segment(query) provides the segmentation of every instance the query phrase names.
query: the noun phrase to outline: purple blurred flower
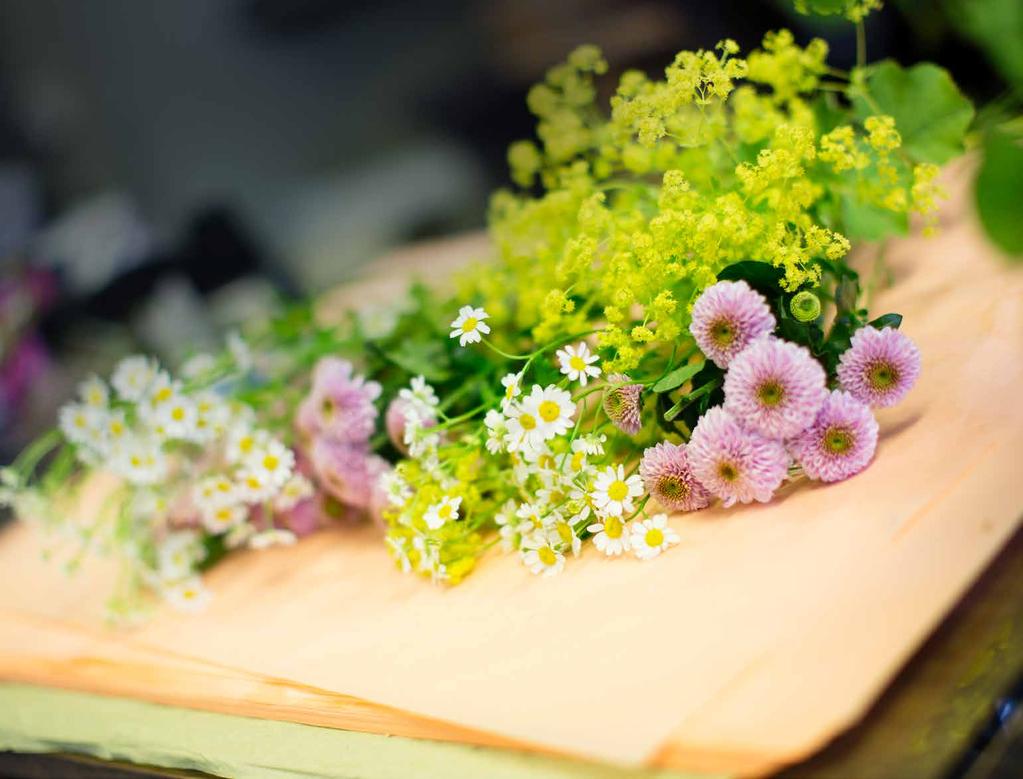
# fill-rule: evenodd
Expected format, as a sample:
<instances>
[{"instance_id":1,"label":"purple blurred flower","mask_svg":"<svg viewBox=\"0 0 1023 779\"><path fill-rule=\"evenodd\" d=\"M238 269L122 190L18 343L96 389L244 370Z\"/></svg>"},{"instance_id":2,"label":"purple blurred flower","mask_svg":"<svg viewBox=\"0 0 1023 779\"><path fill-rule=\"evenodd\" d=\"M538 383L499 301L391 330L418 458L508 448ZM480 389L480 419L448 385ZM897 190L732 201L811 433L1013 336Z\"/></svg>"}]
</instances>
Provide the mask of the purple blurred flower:
<instances>
[{"instance_id":1,"label":"purple blurred flower","mask_svg":"<svg viewBox=\"0 0 1023 779\"><path fill-rule=\"evenodd\" d=\"M355 445L329 438L319 437L314 440L310 454L314 471L322 488L343 503L362 509L368 509L379 477L388 467L386 461L374 454L364 445Z\"/></svg>"},{"instance_id":2,"label":"purple blurred flower","mask_svg":"<svg viewBox=\"0 0 1023 779\"><path fill-rule=\"evenodd\" d=\"M711 495L697 480L692 472L684 445L676 445L669 442L662 442L645 450L639 468L645 489L663 508L673 511L691 511L706 507L711 502Z\"/></svg>"},{"instance_id":3,"label":"purple blurred flower","mask_svg":"<svg viewBox=\"0 0 1023 779\"><path fill-rule=\"evenodd\" d=\"M804 347L772 337L765 337L756 341L732 360L724 380L725 409L746 427L769 438L784 439L796 435L812 423L826 396L826 375L822 367Z\"/></svg>"},{"instance_id":4,"label":"purple blurred flower","mask_svg":"<svg viewBox=\"0 0 1023 779\"><path fill-rule=\"evenodd\" d=\"M745 429L723 408L715 407L708 410L698 422L687 448L687 455L693 474L707 490L721 498L726 508L737 502L748 503L754 501L767 502L785 478L790 459L782 443Z\"/></svg>"},{"instance_id":5,"label":"purple blurred flower","mask_svg":"<svg viewBox=\"0 0 1023 779\"><path fill-rule=\"evenodd\" d=\"M727 368L732 360L754 340L772 332L777 323L764 297L753 289L744 281L721 281L705 289L693 306L690 331L703 353L721 368Z\"/></svg>"},{"instance_id":6,"label":"purple blurred flower","mask_svg":"<svg viewBox=\"0 0 1023 779\"><path fill-rule=\"evenodd\" d=\"M300 405L297 413L296 424L299 431L308 437L327 436L347 444L365 443L373 433L378 413L374 403L381 393L380 385L359 375L353 375L353 365L345 360L333 357L324 357L318 362L314 370L310 393Z\"/></svg>"},{"instance_id":7,"label":"purple blurred flower","mask_svg":"<svg viewBox=\"0 0 1023 779\"><path fill-rule=\"evenodd\" d=\"M915 384L921 369L920 353L913 341L899 331L886 326L881 330L868 326L857 330L851 340L850 348L841 355L837 374L842 387L858 400L875 407L889 407L899 402Z\"/></svg>"},{"instance_id":8,"label":"purple blurred flower","mask_svg":"<svg viewBox=\"0 0 1023 779\"><path fill-rule=\"evenodd\" d=\"M869 463L875 451L878 434L878 425L869 407L846 392L836 390L830 393L812 425L789 443L789 449L808 477L827 482L833 482L845 479L863 470Z\"/></svg>"}]
</instances>

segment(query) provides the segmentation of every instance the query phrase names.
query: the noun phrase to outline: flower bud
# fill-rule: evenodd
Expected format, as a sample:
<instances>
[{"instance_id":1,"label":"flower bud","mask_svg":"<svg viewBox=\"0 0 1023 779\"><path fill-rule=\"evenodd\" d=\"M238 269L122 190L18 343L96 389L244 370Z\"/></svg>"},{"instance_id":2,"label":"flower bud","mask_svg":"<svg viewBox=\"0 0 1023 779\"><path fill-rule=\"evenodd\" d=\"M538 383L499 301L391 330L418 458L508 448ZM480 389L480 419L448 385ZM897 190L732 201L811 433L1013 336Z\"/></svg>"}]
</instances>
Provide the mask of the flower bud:
<instances>
[{"instance_id":1,"label":"flower bud","mask_svg":"<svg viewBox=\"0 0 1023 779\"><path fill-rule=\"evenodd\" d=\"M802 323L807 323L815 320L820 316L821 310L821 306L820 299L812 292L805 290L797 293L790 302L790 310L793 317L798 321Z\"/></svg>"}]
</instances>

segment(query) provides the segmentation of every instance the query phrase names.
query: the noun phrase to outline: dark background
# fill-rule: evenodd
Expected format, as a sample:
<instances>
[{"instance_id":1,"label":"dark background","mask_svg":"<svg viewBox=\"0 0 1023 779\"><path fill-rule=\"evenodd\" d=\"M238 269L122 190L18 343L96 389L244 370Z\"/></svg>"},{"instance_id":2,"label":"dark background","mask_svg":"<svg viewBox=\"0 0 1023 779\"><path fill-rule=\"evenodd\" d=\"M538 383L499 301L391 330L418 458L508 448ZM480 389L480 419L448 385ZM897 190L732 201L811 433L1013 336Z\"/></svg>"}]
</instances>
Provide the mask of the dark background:
<instances>
[{"instance_id":1,"label":"dark background","mask_svg":"<svg viewBox=\"0 0 1023 779\"><path fill-rule=\"evenodd\" d=\"M787 25L801 43L818 34L830 41L834 66L849 67L854 59L854 27L843 20L799 17L787 3L728 0L472 0L341 2L322 0L0 0L0 458L1 463L45 424L84 372L105 370L127 350L149 350L174 363L193 346L213 348L226 328L271 314L283 295L312 294L350 276L389 247L433 235L483 227L488 191L506 182L504 155L508 142L532 134L524 93L546 70L579 43L598 43L613 66L606 90L627 66L659 72L680 48L710 47L722 37L734 37L746 51L768 30ZM981 50L956 31L948 3L904 1L868 18L869 59L893 56L906 64L927 58L947 66L969 95L984 101L1005 87Z\"/></svg>"}]
</instances>

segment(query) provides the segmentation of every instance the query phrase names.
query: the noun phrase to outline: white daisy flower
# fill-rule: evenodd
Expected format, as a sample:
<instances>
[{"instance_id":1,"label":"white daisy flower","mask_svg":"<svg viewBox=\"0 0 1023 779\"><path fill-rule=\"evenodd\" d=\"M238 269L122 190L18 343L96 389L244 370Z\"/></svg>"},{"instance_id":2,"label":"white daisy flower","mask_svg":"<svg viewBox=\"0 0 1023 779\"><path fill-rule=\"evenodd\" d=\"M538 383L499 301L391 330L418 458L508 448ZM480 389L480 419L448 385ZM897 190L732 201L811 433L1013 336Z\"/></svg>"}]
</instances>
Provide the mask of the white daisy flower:
<instances>
[{"instance_id":1,"label":"white daisy flower","mask_svg":"<svg viewBox=\"0 0 1023 779\"><path fill-rule=\"evenodd\" d=\"M115 368L111 378L111 383L116 392L122 399L132 402L139 402L144 398L160 371L156 362L143 355L134 355L122 359Z\"/></svg>"},{"instance_id":2,"label":"white daisy flower","mask_svg":"<svg viewBox=\"0 0 1023 779\"><path fill-rule=\"evenodd\" d=\"M58 415L59 427L65 438L75 444L94 447L104 439L103 427L104 415L101 409L81 403L68 403L61 408Z\"/></svg>"},{"instance_id":3,"label":"white daisy flower","mask_svg":"<svg viewBox=\"0 0 1023 779\"><path fill-rule=\"evenodd\" d=\"M403 507L412 496L412 489L396 470L388 470L379 477L380 485L386 497L389 504L398 508Z\"/></svg>"},{"instance_id":4,"label":"white daisy flower","mask_svg":"<svg viewBox=\"0 0 1023 779\"><path fill-rule=\"evenodd\" d=\"M186 530L169 533L160 543L157 548L157 571L161 579L165 581L177 581L188 577L193 574L195 568L205 555L199 534L194 531Z\"/></svg>"},{"instance_id":5,"label":"white daisy flower","mask_svg":"<svg viewBox=\"0 0 1023 779\"><path fill-rule=\"evenodd\" d=\"M439 400L433 387L426 382L425 378L421 375L413 378L410 382L410 387L401 389L398 396L409 405L413 411L425 419L435 419Z\"/></svg>"},{"instance_id":6,"label":"white daisy flower","mask_svg":"<svg viewBox=\"0 0 1023 779\"><path fill-rule=\"evenodd\" d=\"M570 393L553 385L542 388L538 385L534 385L529 396L521 402L522 408L536 419L538 435L545 441L567 432L572 427L572 421L576 408Z\"/></svg>"},{"instance_id":7,"label":"white daisy flower","mask_svg":"<svg viewBox=\"0 0 1023 779\"><path fill-rule=\"evenodd\" d=\"M599 355L590 353L588 345L583 341L574 346L569 345L564 349L557 350L556 355L560 364L561 373L569 377L570 381L578 381L581 386L586 386L590 377L598 377L601 373L601 368L592 364L599 360Z\"/></svg>"},{"instance_id":8,"label":"white daisy flower","mask_svg":"<svg viewBox=\"0 0 1023 779\"><path fill-rule=\"evenodd\" d=\"M422 460L435 452L440 443L441 438L439 433L430 428L425 427L422 418L416 414L406 415L406 424L403 437L403 441L410 455L414 459Z\"/></svg>"},{"instance_id":9,"label":"white daisy flower","mask_svg":"<svg viewBox=\"0 0 1023 779\"><path fill-rule=\"evenodd\" d=\"M484 424L487 430L487 438L485 444L487 451L495 455L503 451L505 444L505 439L508 433L508 427L507 422L503 414L499 411L495 409L490 409L487 413L484 419Z\"/></svg>"},{"instance_id":10,"label":"white daisy flower","mask_svg":"<svg viewBox=\"0 0 1023 779\"><path fill-rule=\"evenodd\" d=\"M543 433L540 428L540 423L535 410L531 411L522 404L514 403L507 407L505 412L507 432L504 442L508 452L526 452L540 448L543 442Z\"/></svg>"},{"instance_id":11,"label":"white daisy flower","mask_svg":"<svg viewBox=\"0 0 1023 779\"><path fill-rule=\"evenodd\" d=\"M269 440L269 434L264 431L254 429L246 423L242 422L231 426L228 431L225 455L229 464L236 465L248 462L255 452Z\"/></svg>"},{"instance_id":12,"label":"white daisy flower","mask_svg":"<svg viewBox=\"0 0 1023 779\"><path fill-rule=\"evenodd\" d=\"M297 538L294 533L288 530L275 528L271 528L257 533L251 536L248 541L248 547L257 550L264 550L276 546L290 546L296 544Z\"/></svg>"},{"instance_id":13,"label":"white daisy flower","mask_svg":"<svg viewBox=\"0 0 1023 779\"><path fill-rule=\"evenodd\" d=\"M521 373L509 373L501 379L501 383L504 388L502 401L502 406L505 407L511 403L521 395L521 381L522 377Z\"/></svg>"},{"instance_id":14,"label":"white daisy flower","mask_svg":"<svg viewBox=\"0 0 1023 779\"><path fill-rule=\"evenodd\" d=\"M209 476L199 481L193 490L193 501L198 509L202 512L215 510L223 506L235 504L239 499L238 491L234 482L225 475Z\"/></svg>"},{"instance_id":15,"label":"white daisy flower","mask_svg":"<svg viewBox=\"0 0 1023 779\"><path fill-rule=\"evenodd\" d=\"M78 385L78 394L84 404L93 408L104 409L108 406L109 394L107 386L98 376L91 375Z\"/></svg>"},{"instance_id":16,"label":"white daisy flower","mask_svg":"<svg viewBox=\"0 0 1023 779\"><path fill-rule=\"evenodd\" d=\"M205 510L201 514L201 519L204 527L212 533L217 534L223 533L244 522L248 514L248 508L242 504L236 503L234 504L227 504Z\"/></svg>"},{"instance_id":17,"label":"white daisy flower","mask_svg":"<svg viewBox=\"0 0 1023 779\"><path fill-rule=\"evenodd\" d=\"M458 338L460 347L470 343L476 343L481 342L482 336L491 332L490 327L483 320L490 317L484 309L470 306L463 306L459 311L459 315L451 324L450 338Z\"/></svg>"},{"instance_id":18,"label":"white daisy flower","mask_svg":"<svg viewBox=\"0 0 1023 779\"><path fill-rule=\"evenodd\" d=\"M294 452L278 440L271 438L267 436L243 461L246 470L262 474L275 491L282 487L291 477L295 461Z\"/></svg>"},{"instance_id":19,"label":"white daisy flower","mask_svg":"<svg viewBox=\"0 0 1023 779\"><path fill-rule=\"evenodd\" d=\"M628 528L619 517L608 516L597 522L586 527L593 535L593 544L599 551L608 556L619 556L630 548L630 541Z\"/></svg>"},{"instance_id":20,"label":"white daisy flower","mask_svg":"<svg viewBox=\"0 0 1023 779\"><path fill-rule=\"evenodd\" d=\"M564 520L559 512L553 512L554 518L552 526L560 544L563 548L571 551L574 556L578 556L580 552L582 543L575 531L574 527L568 522Z\"/></svg>"},{"instance_id":21,"label":"white daisy flower","mask_svg":"<svg viewBox=\"0 0 1023 779\"><path fill-rule=\"evenodd\" d=\"M282 486L274 501L274 508L278 511L289 511L303 501L313 496L315 491L312 482L301 473L294 473Z\"/></svg>"},{"instance_id":22,"label":"white daisy flower","mask_svg":"<svg viewBox=\"0 0 1023 779\"><path fill-rule=\"evenodd\" d=\"M552 543L551 539L542 537L531 539L530 546L523 550L521 557L522 561L534 575L552 576L561 572L564 568L565 558L562 552Z\"/></svg>"},{"instance_id":23,"label":"white daisy flower","mask_svg":"<svg viewBox=\"0 0 1023 779\"><path fill-rule=\"evenodd\" d=\"M193 400L177 390L165 400L160 400L152 419L152 425L168 438L187 440L196 438L199 413Z\"/></svg>"},{"instance_id":24,"label":"white daisy flower","mask_svg":"<svg viewBox=\"0 0 1023 779\"><path fill-rule=\"evenodd\" d=\"M446 495L441 501L430 506L423 516L424 520L428 528L432 530L440 529L447 521L457 520L459 516L459 510L462 499L461 497L452 498Z\"/></svg>"},{"instance_id":25,"label":"white daisy flower","mask_svg":"<svg viewBox=\"0 0 1023 779\"><path fill-rule=\"evenodd\" d=\"M214 392L208 390L196 394L194 398L197 414L195 426L195 435L197 440L201 442L208 442L220 437L225 433L231 418L231 410L227 403Z\"/></svg>"},{"instance_id":26,"label":"white daisy flower","mask_svg":"<svg viewBox=\"0 0 1023 779\"><path fill-rule=\"evenodd\" d=\"M629 539L630 546L637 559L652 559L671 546L679 542L680 538L676 532L667 525L668 518L666 514L657 514L647 519L633 523Z\"/></svg>"},{"instance_id":27,"label":"white daisy flower","mask_svg":"<svg viewBox=\"0 0 1023 779\"><path fill-rule=\"evenodd\" d=\"M581 451L590 456L601 456L605 453L604 444L608 437L602 433L600 434L589 434L581 435L572 442L572 451Z\"/></svg>"},{"instance_id":28,"label":"white daisy flower","mask_svg":"<svg viewBox=\"0 0 1023 779\"><path fill-rule=\"evenodd\" d=\"M521 537L519 528L522 523L516 515L516 504L509 499L495 515L495 521L499 528L502 550L511 551L517 547Z\"/></svg>"},{"instance_id":29,"label":"white daisy flower","mask_svg":"<svg viewBox=\"0 0 1023 779\"><path fill-rule=\"evenodd\" d=\"M611 465L598 474L595 480L591 495L596 508L603 514L620 517L624 514L630 513L634 511L633 499L643 494L643 488L640 476L635 474L626 478L623 465Z\"/></svg>"},{"instance_id":30,"label":"white daisy flower","mask_svg":"<svg viewBox=\"0 0 1023 779\"><path fill-rule=\"evenodd\" d=\"M275 484L264 469L248 467L244 467L237 473L237 487L239 498L247 504L257 504L269 499L276 494L279 485Z\"/></svg>"},{"instance_id":31,"label":"white daisy flower","mask_svg":"<svg viewBox=\"0 0 1023 779\"><path fill-rule=\"evenodd\" d=\"M162 586L162 594L167 603L177 610L189 613L197 613L203 611L207 606L212 597L209 591L198 576L194 576Z\"/></svg>"},{"instance_id":32,"label":"white daisy flower","mask_svg":"<svg viewBox=\"0 0 1023 779\"><path fill-rule=\"evenodd\" d=\"M152 485L161 481L167 476L168 462L158 440L137 436L127 436L114 450L109 460L110 470L124 478L133 485Z\"/></svg>"}]
</instances>

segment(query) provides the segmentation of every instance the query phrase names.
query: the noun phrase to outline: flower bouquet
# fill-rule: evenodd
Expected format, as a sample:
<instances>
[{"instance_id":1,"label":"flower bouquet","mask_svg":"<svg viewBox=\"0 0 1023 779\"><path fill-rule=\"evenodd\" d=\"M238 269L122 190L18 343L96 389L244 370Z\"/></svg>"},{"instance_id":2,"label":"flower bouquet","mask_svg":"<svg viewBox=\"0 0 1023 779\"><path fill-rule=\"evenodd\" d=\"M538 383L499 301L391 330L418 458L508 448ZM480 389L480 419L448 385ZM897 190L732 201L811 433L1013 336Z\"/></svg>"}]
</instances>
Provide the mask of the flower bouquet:
<instances>
[{"instance_id":1,"label":"flower bouquet","mask_svg":"<svg viewBox=\"0 0 1023 779\"><path fill-rule=\"evenodd\" d=\"M3 472L3 498L23 516L75 537L82 550L116 554L123 572L111 605L120 615L136 610L150 591L187 610L207 601L200 574L235 548L288 544L332 521L376 520L398 568L450 586L463 580L493 547L520 558L525 573L555 576L581 554L651 560L679 542L670 514L775 499L784 484L847 479L870 465L879 438L872 409L899 403L917 379L921 359L898 314L868 312L872 292L883 279L883 262L865 279L846 261L852 243L907 232L911 213L933 230L938 166L959 153L974 111L945 72L935 66L861 62L848 73L827 65L827 43L816 38L801 48L785 30L766 34L762 47L743 57L732 40L708 50L680 52L658 80L632 70L622 74L608 111L597 105L595 82L609 67L595 46L580 46L528 93L528 108L537 118L537 139L512 144L508 157L515 189L495 193L488 216L494 256L455 275L452 294L417 283L383 309L345 312L328 326L310 305L296 306L264 327L231 338L223 354L195 356L173 373L144 355L125 358L107 380L91 377L61 413L59 428L41 438ZM90 517L74 517L75 493L101 470L112 475L103 509ZM873 3L847 3L843 10L859 24Z\"/></svg>"}]
</instances>

